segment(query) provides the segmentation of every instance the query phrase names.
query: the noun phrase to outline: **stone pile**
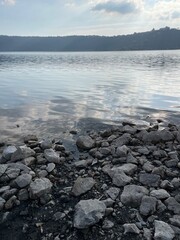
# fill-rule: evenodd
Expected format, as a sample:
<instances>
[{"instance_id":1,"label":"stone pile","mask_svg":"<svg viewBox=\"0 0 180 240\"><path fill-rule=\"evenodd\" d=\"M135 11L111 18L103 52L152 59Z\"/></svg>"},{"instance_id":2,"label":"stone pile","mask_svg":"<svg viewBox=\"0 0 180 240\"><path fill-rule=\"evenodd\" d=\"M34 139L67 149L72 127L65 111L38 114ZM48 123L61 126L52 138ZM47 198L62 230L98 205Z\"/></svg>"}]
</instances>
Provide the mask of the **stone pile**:
<instances>
[{"instance_id":1,"label":"stone pile","mask_svg":"<svg viewBox=\"0 0 180 240\"><path fill-rule=\"evenodd\" d=\"M71 155L60 142L54 143L48 139L39 143L35 136L30 136L25 139L26 145L20 147L8 146L3 148L0 167L0 210L5 214L7 210L15 206L19 206L24 200L38 201L45 206L51 203L49 214L49 225L51 221L57 224L57 231L54 232L54 226L46 232L45 239L118 239L146 239L165 240L180 239L180 127L171 123L162 129L159 124L138 126L131 122L125 122L120 126L98 132L93 131L85 136L75 136L77 149L79 153L79 160L74 161ZM66 225L65 230L58 227L59 223Z\"/></svg>"}]
</instances>

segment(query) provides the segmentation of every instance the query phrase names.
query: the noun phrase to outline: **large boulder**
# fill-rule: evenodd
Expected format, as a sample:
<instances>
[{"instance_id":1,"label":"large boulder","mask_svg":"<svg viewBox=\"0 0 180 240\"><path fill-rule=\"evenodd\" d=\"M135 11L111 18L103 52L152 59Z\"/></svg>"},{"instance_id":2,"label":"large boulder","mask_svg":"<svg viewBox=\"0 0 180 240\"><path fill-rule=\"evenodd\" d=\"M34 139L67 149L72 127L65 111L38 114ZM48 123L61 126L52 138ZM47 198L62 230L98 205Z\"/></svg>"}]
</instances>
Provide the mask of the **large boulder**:
<instances>
[{"instance_id":1,"label":"large boulder","mask_svg":"<svg viewBox=\"0 0 180 240\"><path fill-rule=\"evenodd\" d=\"M74 226L76 228L80 229L84 229L89 227L95 224L101 220L104 216L105 214L106 206L103 202L96 199L90 199L88 200L81 200L75 207Z\"/></svg>"}]
</instances>

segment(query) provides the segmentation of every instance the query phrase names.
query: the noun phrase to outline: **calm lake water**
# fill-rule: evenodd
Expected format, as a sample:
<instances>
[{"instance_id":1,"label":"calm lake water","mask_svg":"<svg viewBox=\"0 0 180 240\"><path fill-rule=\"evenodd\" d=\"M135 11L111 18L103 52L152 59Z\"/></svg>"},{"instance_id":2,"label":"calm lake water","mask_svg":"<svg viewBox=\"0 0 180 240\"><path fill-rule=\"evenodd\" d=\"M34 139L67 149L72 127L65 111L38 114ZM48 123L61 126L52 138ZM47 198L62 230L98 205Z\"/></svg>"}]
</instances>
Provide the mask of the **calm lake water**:
<instances>
[{"instance_id":1,"label":"calm lake water","mask_svg":"<svg viewBox=\"0 0 180 240\"><path fill-rule=\"evenodd\" d=\"M180 118L180 50L176 51L148 51L126 52L110 52L56 53L0 53L0 139L17 137L23 134L36 132L39 135L57 135L61 132L85 124L86 120L93 121L111 123L115 121L120 122L123 118L145 119L148 114L152 118L158 118L169 119L178 122Z\"/></svg>"}]
</instances>

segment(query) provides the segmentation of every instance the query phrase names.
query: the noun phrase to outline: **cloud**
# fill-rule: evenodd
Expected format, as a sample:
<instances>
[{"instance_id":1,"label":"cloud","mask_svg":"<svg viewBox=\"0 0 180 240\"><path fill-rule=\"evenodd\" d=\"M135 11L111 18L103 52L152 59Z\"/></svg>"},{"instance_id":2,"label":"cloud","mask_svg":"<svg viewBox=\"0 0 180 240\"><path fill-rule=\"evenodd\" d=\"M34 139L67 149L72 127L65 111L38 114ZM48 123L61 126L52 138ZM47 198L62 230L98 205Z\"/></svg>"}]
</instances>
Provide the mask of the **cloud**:
<instances>
[{"instance_id":1,"label":"cloud","mask_svg":"<svg viewBox=\"0 0 180 240\"><path fill-rule=\"evenodd\" d=\"M172 19L180 18L180 11L176 11L172 12L172 16L171 14Z\"/></svg>"},{"instance_id":2,"label":"cloud","mask_svg":"<svg viewBox=\"0 0 180 240\"><path fill-rule=\"evenodd\" d=\"M92 10L97 11L104 11L110 13L128 14L137 12L139 11L139 7L137 3L136 5L136 2L131 0L125 0L121 1L109 1L96 4L92 9Z\"/></svg>"},{"instance_id":3,"label":"cloud","mask_svg":"<svg viewBox=\"0 0 180 240\"><path fill-rule=\"evenodd\" d=\"M3 5L6 5L10 6L15 5L16 1L17 0L5 0L1 1L2 6Z\"/></svg>"}]
</instances>

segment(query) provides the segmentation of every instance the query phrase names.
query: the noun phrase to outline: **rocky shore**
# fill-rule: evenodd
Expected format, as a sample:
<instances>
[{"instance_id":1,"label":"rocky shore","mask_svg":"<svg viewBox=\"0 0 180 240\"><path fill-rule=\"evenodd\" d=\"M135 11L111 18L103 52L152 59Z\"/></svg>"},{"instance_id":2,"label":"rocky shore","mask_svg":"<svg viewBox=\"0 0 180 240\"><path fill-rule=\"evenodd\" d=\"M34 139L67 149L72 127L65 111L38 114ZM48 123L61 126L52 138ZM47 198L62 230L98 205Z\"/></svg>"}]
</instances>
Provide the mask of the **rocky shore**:
<instances>
[{"instance_id":1,"label":"rocky shore","mask_svg":"<svg viewBox=\"0 0 180 240\"><path fill-rule=\"evenodd\" d=\"M79 135L75 130L70 132L74 137L74 145L79 159L74 159L75 152L67 150L62 141L49 139L39 140L37 136L31 135L24 137L24 144L21 146L9 145L0 141L0 240L23 240L28 239L57 240L61 239L74 240L97 240L125 240L129 239L162 240L180 239L180 126L169 124L161 128L161 120L153 124L145 124L137 125L130 121L124 121L122 125L109 128L102 131L90 131L83 135Z\"/></svg>"}]
</instances>

